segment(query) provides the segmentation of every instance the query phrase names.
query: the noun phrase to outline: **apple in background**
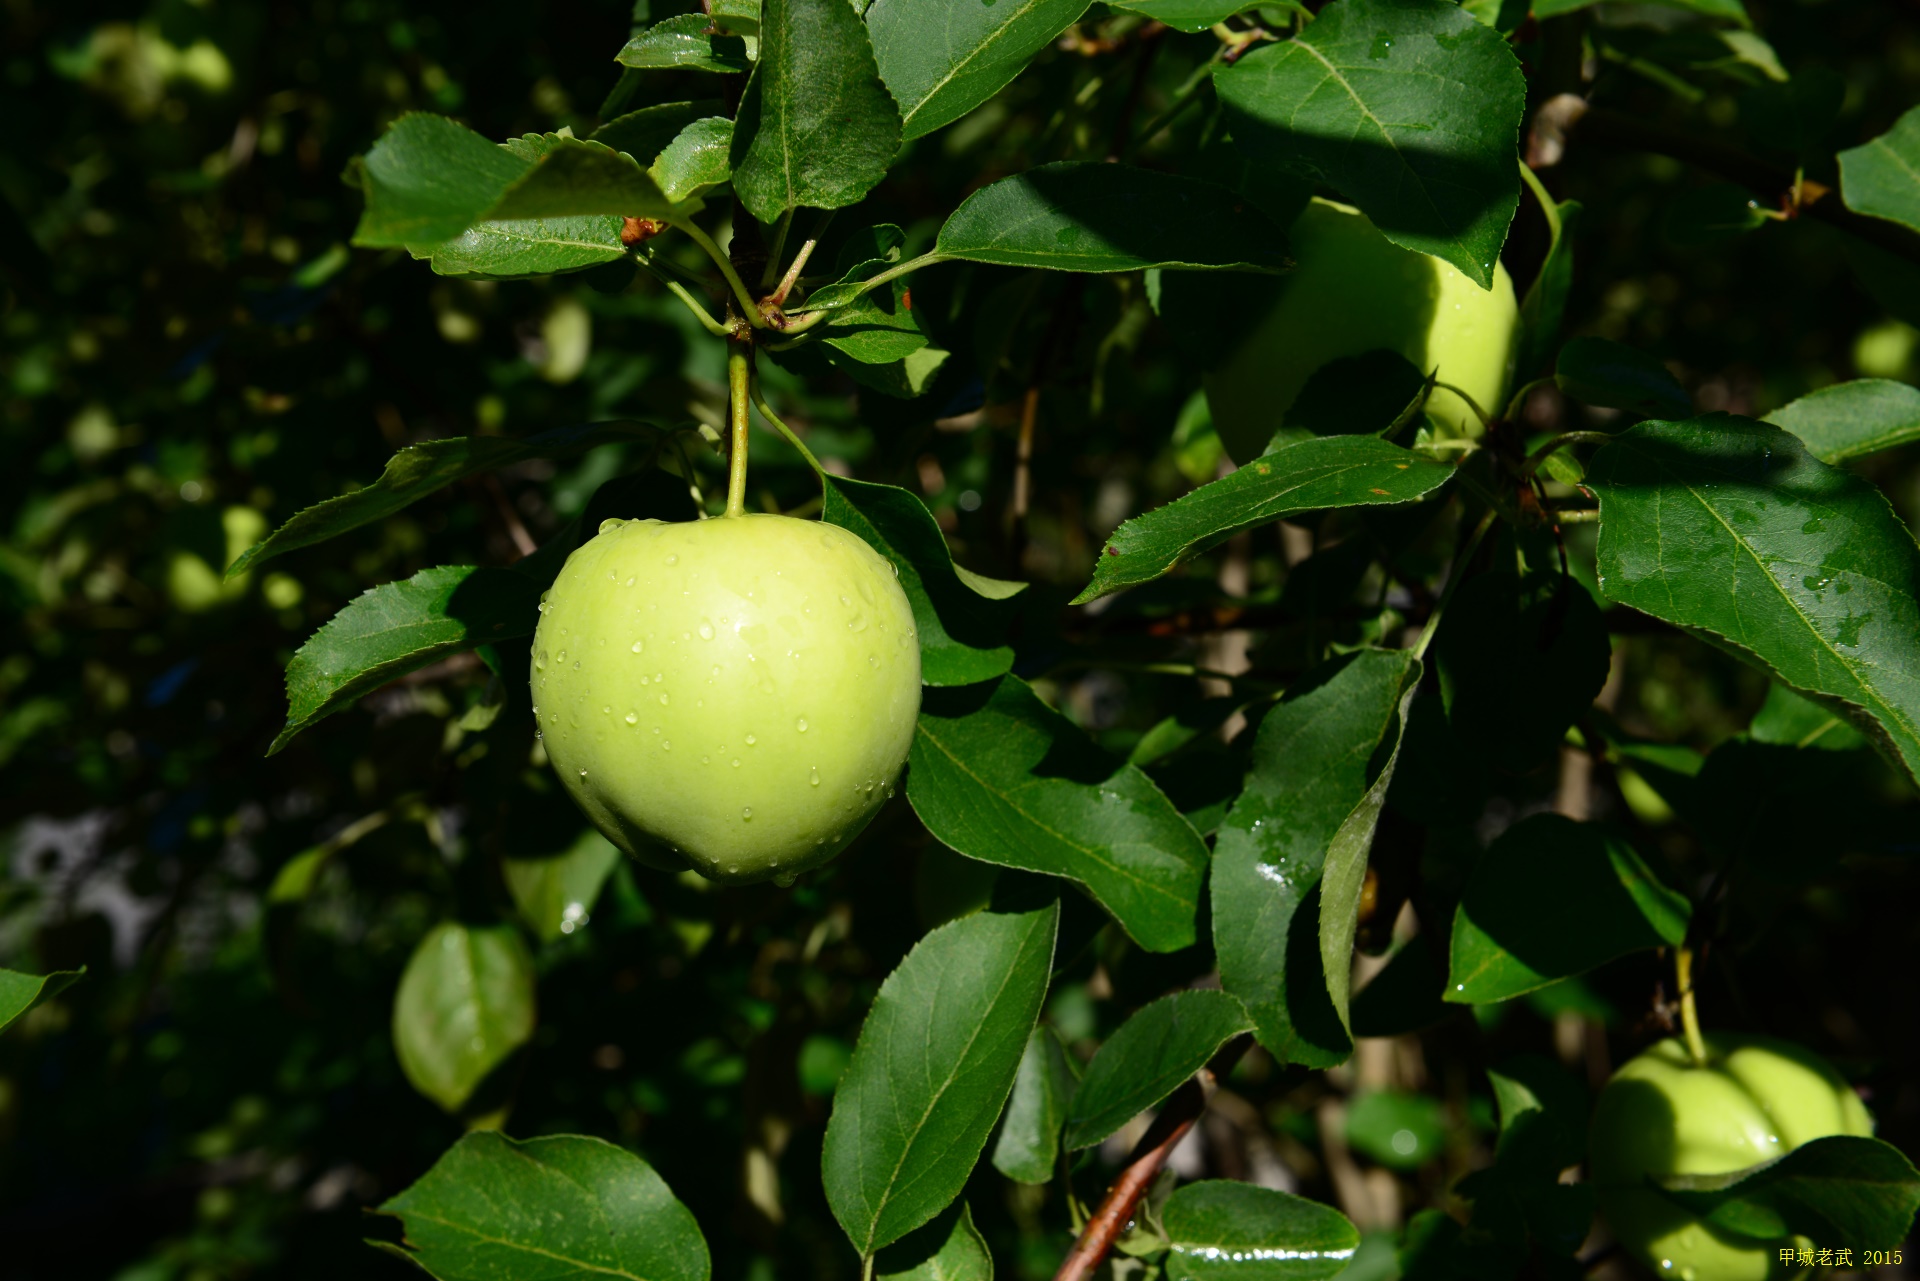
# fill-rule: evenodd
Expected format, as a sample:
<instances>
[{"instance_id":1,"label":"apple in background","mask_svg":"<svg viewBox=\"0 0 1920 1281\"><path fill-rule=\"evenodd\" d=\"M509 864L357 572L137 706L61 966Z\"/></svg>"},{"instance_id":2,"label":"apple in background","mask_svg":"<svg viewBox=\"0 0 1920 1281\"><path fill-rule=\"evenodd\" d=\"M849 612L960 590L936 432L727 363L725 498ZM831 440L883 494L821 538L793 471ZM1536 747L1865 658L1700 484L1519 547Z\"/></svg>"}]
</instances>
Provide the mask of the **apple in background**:
<instances>
[{"instance_id":1,"label":"apple in background","mask_svg":"<svg viewBox=\"0 0 1920 1281\"><path fill-rule=\"evenodd\" d=\"M1828 1064L1807 1050L1787 1042L1754 1036L1708 1035L1706 1065L1695 1065L1682 1041L1666 1039L1620 1067L1598 1097L1591 1125L1589 1167L1601 1214L1624 1249L1659 1276L1699 1281L1764 1281L1799 1274L1777 1262L1780 1241L1758 1242L1711 1228L1648 1184L1648 1178L1728 1173L1777 1158L1814 1139L1835 1135L1871 1136L1872 1120L1858 1097Z\"/></svg>"},{"instance_id":2,"label":"apple in background","mask_svg":"<svg viewBox=\"0 0 1920 1281\"><path fill-rule=\"evenodd\" d=\"M1358 210L1316 197L1290 226L1288 235L1296 267L1281 282L1278 299L1263 316L1249 318L1246 340L1203 380L1214 423L1229 456L1242 465L1262 453L1309 377L1328 361L1384 348L1400 353L1424 373L1437 370L1439 379L1463 388L1491 416L1503 411L1515 353L1519 309L1505 265L1497 264L1491 290L1483 290L1446 261L1395 246ZM1456 394L1437 389L1428 400L1427 411L1453 435L1478 436L1481 422Z\"/></svg>"},{"instance_id":3,"label":"apple in background","mask_svg":"<svg viewBox=\"0 0 1920 1281\"><path fill-rule=\"evenodd\" d=\"M912 742L920 699L920 653L912 613L893 566L858 537L831 524L749 513L684 523L611 520L571 555L544 601L533 647L531 690L545 750L565 787L596 827L621 849L659 867L694 870L715 881L788 880L843 850L891 794Z\"/></svg>"}]
</instances>

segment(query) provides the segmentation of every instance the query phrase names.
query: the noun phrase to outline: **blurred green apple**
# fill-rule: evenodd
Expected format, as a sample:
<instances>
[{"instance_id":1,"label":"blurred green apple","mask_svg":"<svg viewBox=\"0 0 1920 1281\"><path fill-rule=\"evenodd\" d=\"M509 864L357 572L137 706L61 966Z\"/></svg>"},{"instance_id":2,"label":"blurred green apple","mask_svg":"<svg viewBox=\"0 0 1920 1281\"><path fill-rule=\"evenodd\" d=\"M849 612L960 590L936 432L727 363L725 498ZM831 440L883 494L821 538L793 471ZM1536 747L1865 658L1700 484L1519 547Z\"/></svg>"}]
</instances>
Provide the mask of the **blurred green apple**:
<instances>
[{"instance_id":1,"label":"blurred green apple","mask_svg":"<svg viewBox=\"0 0 1920 1281\"><path fill-rule=\"evenodd\" d=\"M1446 261L1393 245L1358 209L1315 198L1287 231L1296 266L1282 281L1276 303L1261 317L1250 319L1246 340L1203 380L1214 423L1230 457L1243 464L1262 453L1311 374L1330 361L1382 348L1400 353L1425 374L1437 370L1439 379L1464 389L1490 416L1502 412L1515 353L1518 311L1512 282L1503 265L1497 264L1491 290L1483 290ZM1426 407L1453 434L1476 437L1482 430L1478 417L1451 391L1435 390Z\"/></svg>"},{"instance_id":2,"label":"blurred green apple","mask_svg":"<svg viewBox=\"0 0 1920 1281\"><path fill-rule=\"evenodd\" d=\"M1664 1040L1621 1067L1601 1093L1595 1107L1590 1142L1590 1172L1601 1213L1624 1249L1660 1276L1690 1281L1762 1281L1798 1275L1798 1270L1778 1263L1779 1241L1762 1242L1718 1231L1648 1185L1649 1178L1728 1173L1776 1158L1811 1140L1832 1135L1870 1136L1873 1124L1862 1102L1831 1067L1811 1052L1787 1042L1754 1036L1711 1035L1705 1038L1709 1061L1697 1066L1679 1039Z\"/></svg>"},{"instance_id":3,"label":"blurred green apple","mask_svg":"<svg viewBox=\"0 0 1920 1281\"><path fill-rule=\"evenodd\" d=\"M686 523L611 520L571 555L544 601L533 647L532 692L544 748L567 789L598 829L623 850L659 867L690 868L718 882L787 879L838 854L890 796L914 734L920 695L920 654L911 609L892 565L857 536L834 526L780 516L747 514Z\"/></svg>"}]
</instances>

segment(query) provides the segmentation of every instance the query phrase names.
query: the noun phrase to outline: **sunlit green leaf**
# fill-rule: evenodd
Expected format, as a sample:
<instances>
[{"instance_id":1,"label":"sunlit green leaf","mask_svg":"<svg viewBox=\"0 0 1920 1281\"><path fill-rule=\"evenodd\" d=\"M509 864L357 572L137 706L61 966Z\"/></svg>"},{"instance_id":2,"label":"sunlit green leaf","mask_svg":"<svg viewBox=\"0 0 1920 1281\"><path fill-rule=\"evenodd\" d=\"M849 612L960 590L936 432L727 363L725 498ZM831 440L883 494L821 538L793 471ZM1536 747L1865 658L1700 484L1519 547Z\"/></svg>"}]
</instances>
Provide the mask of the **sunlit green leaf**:
<instances>
[{"instance_id":1,"label":"sunlit green leaf","mask_svg":"<svg viewBox=\"0 0 1920 1281\"><path fill-rule=\"evenodd\" d=\"M4 1029L40 1001L52 997L86 974L85 967L69 971L58 971L45 975L35 975L0 968L0 1029Z\"/></svg>"},{"instance_id":2,"label":"sunlit green leaf","mask_svg":"<svg viewBox=\"0 0 1920 1281\"><path fill-rule=\"evenodd\" d=\"M1088 0L999 0L994 4L952 4L945 0L873 0L863 8L881 78L898 103L903 120L902 140L915 139L957 119L996 94L1024 68L1028 61L1084 13Z\"/></svg>"},{"instance_id":3,"label":"sunlit green leaf","mask_svg":"<svg viewBox=\"0 0 1920 1281\"><path fill-rule=\"evenodd\" d=\"M1172 1281L1323 1281L1341 1274L1352 1260L1361 1239L1353 1224L1333 1208L1289 1193L1234 1181L1210 1180L1188 1184L1175 1191L1162 1210L1162 1221L1171 1245L1165 1268Z\"/></svg>"},{"instance_id":4,"label":"sunlit green leaf","mask_svg":"<svg viewBox=\"0 0 1920 1281\"><path fill-rule=\"evenodd\" d=\"M517 930L509 926L479 928L446 921L427 934L417 946L401 978L392 1013L392 1037L403 1071L416 1089L450 1112L458 1111L492 1071L528 1041L534 1031L534 974L531 958Z\"/></svg>"},{"instance_id":5,"label":"sunlit green leaf","mask_svg":"<svg viewBox=\"0 0 1920 1281\"><path fill-rule=\"evenodd\" d=\"M1824 387L1769 413L1764 420L1798 435L1814 456L1830 464L1920 440L1920 388L1888 379L1860 379Z\"/></svg>"},{"instance_id":6,"label":"sunlit green leaf","mask_svg":"<svg viewBox=\"0 0 1920 1281\"><path fill-rule=\"evenodd\" d=\"M1864 144L1837 154L1842 195L1848 207L1857 212L1890 220L1920 231L1920 107L1914 107L1901 116L1890 130Z\"/></svg>"}]
</instances>

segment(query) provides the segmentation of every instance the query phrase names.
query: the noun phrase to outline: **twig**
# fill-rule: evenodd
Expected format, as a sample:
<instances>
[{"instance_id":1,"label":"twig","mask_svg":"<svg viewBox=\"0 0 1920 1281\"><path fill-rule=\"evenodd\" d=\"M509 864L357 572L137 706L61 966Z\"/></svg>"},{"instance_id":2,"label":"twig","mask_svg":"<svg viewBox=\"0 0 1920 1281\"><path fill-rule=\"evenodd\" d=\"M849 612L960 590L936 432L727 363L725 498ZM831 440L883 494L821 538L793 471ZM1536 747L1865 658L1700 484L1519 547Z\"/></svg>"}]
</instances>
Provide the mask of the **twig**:
<instances>
[{"instance_id":1,"label":"twig","mask_svg":"<svg viewBox=\"0 0 1920 1281\"><path fill-rule=\"evenodd\" d=\"M1093 1274L1134 1216L1139 1203L1176 1146L1202 1115L1219 1079L1227 1074L1252 1044L1251 1036L1243 1034L1224 1046L1209 1063L1172 1094L1148 1130L1130 1154L1127 1165L1094 1212L1056 1274L1054 1281L1084 1281Z\"/></svg>"}]
</instances>

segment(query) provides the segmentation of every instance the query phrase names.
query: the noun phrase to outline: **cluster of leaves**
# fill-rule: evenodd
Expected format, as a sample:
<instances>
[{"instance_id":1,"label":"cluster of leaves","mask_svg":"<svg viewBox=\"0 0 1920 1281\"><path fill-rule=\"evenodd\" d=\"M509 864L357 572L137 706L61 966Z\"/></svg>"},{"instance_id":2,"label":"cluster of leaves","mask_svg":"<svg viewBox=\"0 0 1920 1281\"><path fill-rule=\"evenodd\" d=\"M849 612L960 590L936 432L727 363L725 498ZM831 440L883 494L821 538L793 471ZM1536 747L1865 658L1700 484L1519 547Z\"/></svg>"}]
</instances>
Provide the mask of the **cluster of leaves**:
<instances>
[{"instance_id":1,"label":"cluster of leaves","mask_svg":"<svg viewBox=\"0 0 1920 1281\"><path fill-rule=\"evenodd\" d=\"M1704 946L1717 966L1702 1000L1729 1010L1835 938L1849 953L1818 969L1857 1074L1891 1085L1913 1066L1897 1013L1871 1012L1869 929L1912 882L1913 775L1920 769L1920 550L1896 506L1920 433L1911 330L1884 324L1844 380L1804 352L1760 391L1702 377L1760 349L1723 334L1684 342L1620 301L1647 250L1633 211L1669 173L1635 155L1625 183L1583 146L1602 138L1718 168L1748 190L1690 187L1661 232L1740 313L1733 255L1784 282L1780 237L1891 297L1920 260L1914 117L1846 116L1820 66L1790 72L1735 3L1621 15L1576 4L1342 0L1323 5L718 1L701 14L638 13L601 109L476 130L416 107L461 108L451 58L411 67L392 107L354 103L355 135L316 107L292 156L379 139L344 170L364 201L352 243L411 255L281 254L278 282L165 320L198 345L103 397L62 367L120 332L79 305L87 265L29 257L14 288L11 429L47 448L8 563L24 658L6 711L0 751L46 754L77 780L26 799L21 813L105 816L90 838L22 825L12 908L47 979L0 973L0 1018L72 1095L113 1090L111 1045L204 1067L239 1008L272 1009L230 1084L164 1074L162 1099L194 1099L198 1229L166 1239L140 1275L223 1275L285 1251L298 1206L377 1202L394 1217L385 1248L442 1277L582 1271L695 1279L757 1270L923 1277L1050 1273L1141 1121L1203 1076L1242 1105L1192 1180L1156 1184L1113 1266L1185 1278L1564 1274L1590 1232L1586 1189L1558 1181L1584 1154L1584 1071L1653 1032L1661 950ZM530 728L519 648L564 557L608 515L690 519L714 503L724 335L766 351L765 399L805 431L754 434L766 504L848 527L897 565L922 639L927 689L904 796L840 862L791 892L718 892L625 867L556 792ZM1444 440L1422 413L1429 372L1371 358L1324 368L1263 457L1225 470L1197 376L1286 265L1285 226L1313 192L1355 204L1390 238L1488 286L1503 254L1525 281L1518 394L1476 442ZM1897 1242L1920 1195L1888 1089L1881 1140L1840 1141L1673 1196L1756 1242L1813 1229ZM195 49L263 45L171 11L62 46L60 69L159 129ZM1773 157L1633 132L1605 113L1649 95L1671 117L1726 100ZM341 1090L389 1101L403 1080L428 1101L396 1134L326 1135ZM119 885L137 920L110 947L94 884L110 833L149 858ZM288 108L265 106L170 190L227 182ZM165 268L216 279L266 216L233 203L235 250L178 206L201 255ZM1518 158L1565 146L1571 200L1553 201ZM278 732L256 710L276 651L293 647ZM1202 271L1214 318L1191 330L1169 301ZM66 233L50 201L9 191L45 244ZM1855 337L1857 286L1803 269L1849 299L1817 334ZM1429 1070L1368 1062L1379 1037L1422 1048ZM31 860L65 838L93 850L43 876ZM340 410L381 429L328 453ZM1566 90L1594 98L1586 118L1541 123ZM104 985L83 1036L62 1011ZM190 907L244 893L234 920ZM205 728L174 702L195 681Z\"/></svg>"}]
</instances>

